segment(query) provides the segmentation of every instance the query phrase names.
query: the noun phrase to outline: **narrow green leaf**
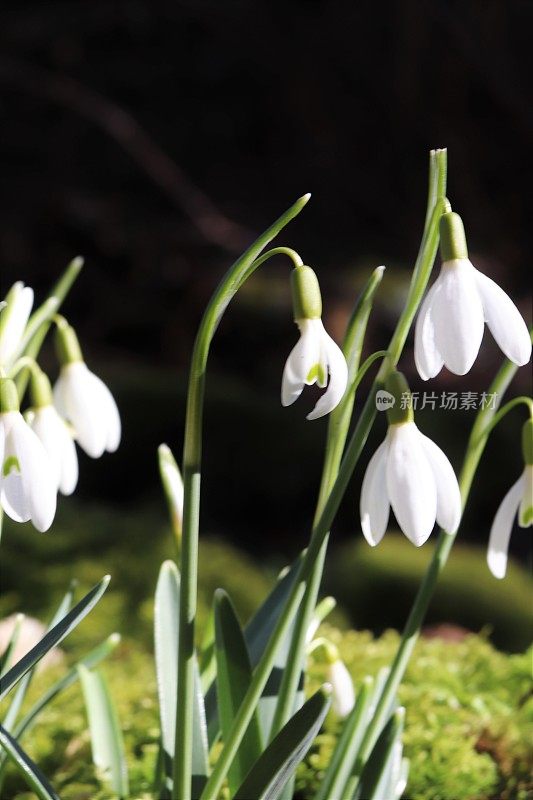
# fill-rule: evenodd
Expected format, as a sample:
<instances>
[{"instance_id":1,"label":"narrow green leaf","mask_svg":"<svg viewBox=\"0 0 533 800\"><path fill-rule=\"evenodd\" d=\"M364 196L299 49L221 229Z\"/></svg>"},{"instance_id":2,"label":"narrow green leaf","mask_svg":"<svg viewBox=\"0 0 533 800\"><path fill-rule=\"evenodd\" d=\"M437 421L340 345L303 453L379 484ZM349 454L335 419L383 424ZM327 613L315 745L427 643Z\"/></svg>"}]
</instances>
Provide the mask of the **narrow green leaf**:
<instances>
[{"instance_id":1,"label":"narrow green leaf","mask_svg":"<svg viewBox=\"0 0 533 800\"><path fill-rule=\"evenodd\" d=\"M123 739L114 705L111 698L104 676L98 671L91 671L81 663L78 668L81 683L88 717L91 739L93 760L99 776L108 785L119 798L126 798L128 794L128 778Z\"/></svg>"},{"instance_id":2,"label":"narrow green leaf","mask_svg":"<svg viewBox=\"0 0 533 800\"><path fill-rule=\"evenodd\" d=\"M389 788L384 785L388 782L383 779L390 764L390 760L397 742L401 739L405 713L405 708L398 708L391 717L380 735L363 770L353 800L390 800L391 795L386 796L382 793Z\"/></svg>"},{"instance_id":3,"label":"narrow green leaf","mask_svg":"<svg viewBox=\"0 0 533 800\"><path fill-rule=\"evenodd\" d=\"M366 676L358 693L354 707L344 722L343 728L338 740L322 782L314 800L328 800L332 798L339 798L343 796L343 791L352 771L357 753L365 730L369 710L372 699L372 691L374 684L373 678Z\"/></svg>"},{"instance_id":4,"label":"narrow green leaf","mask_svg":"<svg viewBox=\"0 0 533 800\"><path fill-rule=\"evenodd\" d=\"M167 560L161 566L155 594L154 625L156 669L160 712L163 755L163 768L166 791L172 791L173 762L175 738L177 695L177 665L179 622L179 596L180 578L178 569L173 561ZM195 700L193 718L193 798L199 797L205 784L208 773L208 748L204 704L199 675L196 667L195 692Z\"/></svg>"},{"instance_id":5,"label":"narrow green leaf","mask_svg":"<svg viewBox=\"0 0 533 800\"><path fill-rule=\"evenodd\" d=\"M0 677L10 668L14 651L20 635L22 623L24 619L24 614L18 614L15 620L15 623L7 645L0 657Z\"/></svg>"},{"instance_id":6,"label":"narrow green leaf","mask_svg":"<svg viewBox=\"0 0 533 800\"><path fill-rule=\"evenodd\" d=\"M36 667L32 667L23 677L19 682L4 719L2 723L5 730L11 733L15 729L15 724L22 706ZM63 619L70 609L72 604L76 582L72 581L67 591L63 597L48 626L47 632L51 630L59 621ZM7 758L6 752L0 753L0 792ZM14 733L15 738L19 737Z\"/></svg>"},{"instance_id":7,"label":"narrow green leaf","mask_svg":"<svg viewBox=\"0 0 533 800\"><path fill-rule=\"evenodd\" d=\"M267 747L252 768L234 796L234 800L276 800L306 754L317 734L327 713L330 703L330 691L324 687L315 693L287 723Z\"/></svg>"},{"instance_id":8,"label":"narrow green leaf","mask_svg":"<svg viewBox=\"0 0 533 800\"><path fill-rule=\"evenodd\" d=\"M26 731L32 727L41 712L59 693L72 685L79 678L78 667L83 666L90 670L108 656L116 648L120 641L119 633L113 633L104 641L76 663L62 678L57 681L42 695L18 723L12 732L15 739L19 740Z\"/></svg>"},{"instance_id":9,"label":"narrow green leaf","mask_svg":"<svg viewBox=\"0 0 533 800\"><path fill-rule=\"evenodd\" d=\"M0 725L0 744L4 749L8 757L23 776L28 784L41 800L60 800L60 799L41 771L18 744L4 728Z\"/></svg>"},{"instance_id":10,"label":"narrow green leaf","mask_svg":"<svg viewBox=\"0 0 533 800\"><path fill-rule=\"evenodd\" d=\"M262 604L245 627L244 634L252 668L257 665L262 655L292 589L303 555L300 555L291 566L278 581ZM213 745L219 733L219 727L216 692L214 683L205 694L205 707L208 731L209 745ZM265 688L264 697L260 702L262 717L261 721L263 731L268 733L274 711L276 699L270 700L271 685L269 680ZM279 689L279 672L276 679Z\"/></svg>"},{"instance_id":11,"label":"narrow green leaf","mask_svg":"<svg viewBox=\"0 0 533 800\"><path fill-rule=\"evenodd\" d=\"M241 627L229 597L223 590L219 589L215 594L214 610L215 620L216 677L218 709L222 736L223 740L231 727L236 714L248 689L252 676L252 670L249 656ZM231 795L238 788L254 763L261 754L263 747L261 731L257 714L254 714L228 774L228 781Z\"/></svg>"},{"instance_id":12,"label":"narrow green leaf","mask_svg":"<svg viewBox=\"0 0 533 800\"><path fill-rule=\"evenodd\" d=\"M100 599L108 585L111 576L105 576L81 601L56 624L49 630L36 646L32 649L0 679L0 700L4 697L10 690L45 654L64 639L81 621Z\"/></svg>"},{"instance_id":13,"label":"narrow green leaf","mask_svg":"<svg viewBox=\"0 0 533 800\"><path fill-rule=\"evenodd\" d=\"M82 257L75 257L68 265L60 278L53 287L48 298L34 313L30 319L25 333L23 347L19 355L26 355L36 360L51 323L50 312L54 313L58 310L79 274L84 262ZM16 381L17 389L20 398L24 396L29 376L29 369L23 369L19 374ZM31 332L31 336L26 335ZM40 323L37 327L36 322Z\"/></svg>"}]
</instances>

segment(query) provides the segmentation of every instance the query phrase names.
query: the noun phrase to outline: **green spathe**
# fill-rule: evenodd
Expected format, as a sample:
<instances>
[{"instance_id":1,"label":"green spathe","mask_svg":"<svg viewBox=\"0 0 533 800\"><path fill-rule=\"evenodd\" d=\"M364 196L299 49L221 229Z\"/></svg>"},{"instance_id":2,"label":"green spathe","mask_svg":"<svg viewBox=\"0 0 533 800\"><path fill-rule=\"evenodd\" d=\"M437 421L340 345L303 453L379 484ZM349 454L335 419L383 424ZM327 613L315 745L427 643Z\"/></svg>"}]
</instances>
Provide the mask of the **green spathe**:
<instances>
[{"instance_id":1,"label":"green spathe","mask_svg":"<svg viewBox=\"0 0 533 800\"><path fill-rule=\"evenodd\" d=\"M321 317L322 311L322 303L319 283L316 275L313 269L307 266L298 266L291 272L291 284L293 304L294 318L297 321L303 319L316 319Z\"/></svg>"},{"instance_id":2,"label":"green spathe","mask_svg":"<svg viewBox=\"0 0 533 800\"><path fill-rule=\"evenodd\" d=\"M533 465L533 419L531 418L527 420L522 429L522 450L524 462L527 465Z\"/></svg>"},{"instance_id":3,"label":"green spathe","mask_svg":"<svg viewBox=\"0 0 533 800\"><path fill-rule=\"evenodd\" d=\"M0 413L5 413L15 411L19 411L19 399L17 390L14 382L10 379L0 378Z\"/></svg>"},{"instance_id":4,"label":"green spathe","mask_svg":"<svg viewBox=\"0 0 533 800\"><path fill-rule=\"evenodd\" d=\"M442 215L440 219L440 241L441 257L443 262L459 259L468 259L468 251L463 223L461 218L456 212L449 212Z\"/></svg>"},{"instance_id":5,"label":"green spathe","mask_svg":"<svg viewBox=\"0 0 533 800\"><path fill-rule=\"evenodd\" d=\"M394 402L387 410L387 417L389 425L409 422L413 422L414 418L412 403L412 396L406 379L404 375L397 371L393 371L387 377L385 383L385 389L394 398Z\"/></svg>"}]
</instances>

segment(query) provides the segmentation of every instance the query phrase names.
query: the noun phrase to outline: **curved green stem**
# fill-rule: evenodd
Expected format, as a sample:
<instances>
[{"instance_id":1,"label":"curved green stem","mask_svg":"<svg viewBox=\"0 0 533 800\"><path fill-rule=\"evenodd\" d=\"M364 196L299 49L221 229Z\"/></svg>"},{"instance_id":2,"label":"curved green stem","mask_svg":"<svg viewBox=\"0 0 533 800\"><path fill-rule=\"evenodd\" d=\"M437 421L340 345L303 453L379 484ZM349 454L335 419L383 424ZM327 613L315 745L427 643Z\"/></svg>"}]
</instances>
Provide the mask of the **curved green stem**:
<instances>
[{"instance_id":1,"label":"curved green stem","mask_svg":"<svg viewBox=\"0 0 533 800\"><path fill-rule=\"evenodd\" d=\"M183 461L184 504L182 538L181 567L177 705L175 747L173 770L174 796L180 800L190 800L194 677L194 642L197 596L197 573L202 441L202 425L206 366L212 339L227 306L244 281L257 268L260 254L266 246L305 206L311 196L305 195L286 211L232 266L217 288L205 312L196 337L191 363L187 402Z\"/></svg>"},{"instance_id":2,"label":"curved green stem","mask_svg":"<svg viewBox=\"0 0 533 800\"><path fill-rule=\"evenodd\" d=\"M23 356L18 359L10 370L8 376L12 380L24 369L28 369L32 373L41 372L41 370L37 363L35 359L29 356Z\"/></svg>"},{"instance_id":3,"label":"curved green stem","mask_svg":"<svg viewBox=\"0 0 533 800\"><path fill-rule=\"evenodd\" d=\"M492 431L509 412L516 407L523 404L528 408L530 416L533 417L533 400L526 396L520 396L515 398L514 398L499 410L479 435L481 437L488 437Z\"/></svg>"},{"instance_id":4,"label":"curved green stem","mask_svg":"<svg viewBox=\"0 0 533 800\"><path fill-rule=\"evenodd\" d=\"M388 356L383 362L371 389L356 429L364 444L375 418L374 396L389 372L398 362L415 315L428 283L438 247L440 215L447 207L446 193L447 155L445 149L430 152L427 207L425 224L405 306L389 344ZM279 731L290 715L305 655L305 637L317 599L323 571L329 536L326 534L312 571L295 627L279 694L272 730L272 736ZM352 414L355 392L346 394L343 400L330 416L322 476L314 523L318 524L327 500L338 475ZM383 276L383 267L379 267L373 274L354 310L348 326L344 349L350 369L349 380L356 378L366 327L374 293Z\"/></svg>"},{"instance_id":5,"label":"curved green stem","mask_svg":"<svg viewBox=\"0 0 533 800\"><path fill-rule=\"evenodd\" d=\"M440 531L431 562L420 586L402 635L400 644L374 714L363 738L357 759L353 789L355 790L358 778L387 719L391 705L402 679L420 631L429 604L439 577L446 563L456 535ZM468 498L474 476L485 447L488 436L487 428L497 410L486 407L478 412L468 443L464 460L459 479L463 510ZM507 360L496 376L489 390L499 398L503 396L516 372L517 367Z\"/></svg>"},{"instance_id":6,"label":"curved green stem","mask_svg":"<svg viewBox=\"0 0 533 800\"><path fill-rule=\"evenodd\" d=\"M76 257L70 262L62 276L52 289L49 298L40 308L35 311L28 323L23 342L21 353L36 360L51 323L51 317L61 305L79 274L84 263L82 257ZM22 401L27 385L29 374L27 370L21 372L18 377L16 383L19 397Z\"/></svg>"}]
</instances>

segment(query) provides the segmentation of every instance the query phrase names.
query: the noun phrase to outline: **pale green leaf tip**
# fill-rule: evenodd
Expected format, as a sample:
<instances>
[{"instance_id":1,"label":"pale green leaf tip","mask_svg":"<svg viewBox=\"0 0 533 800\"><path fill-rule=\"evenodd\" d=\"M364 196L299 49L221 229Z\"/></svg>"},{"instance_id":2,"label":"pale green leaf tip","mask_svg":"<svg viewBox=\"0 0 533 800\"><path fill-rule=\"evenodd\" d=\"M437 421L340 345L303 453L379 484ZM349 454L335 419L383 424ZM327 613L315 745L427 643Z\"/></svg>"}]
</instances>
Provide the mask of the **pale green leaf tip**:
<instances>
[{"instance_id":1,"label":"pale green leaf tip","mask_svg":"<svg viewBox=\"0 0 533 800\"><path fill-rule=\"evenodd\" d=\"M117 632L113 632L108 638L108 643L114 646L116 646L120 643L121 639L121 634Z\"/></svg>"},{"instance_id":2,"label":"pale green leaf tip","mask_svg":"<svg viewBox=\"0 0 533 800\"><path fill-rule=\"evenodd\" d=\"M112 575L108 574L104 576L101 582L102 586L104 586L104 588L107 588L111 580L111 576Z\"/></svg>"},{"instance_id":3,"label":"pale green leaf tip","mask_svg":"<svg viewBox=\"0 0 533 800\"><path fill-rule=\"evenodd\" d=\"M332 692L332 685L329 683L323 683L319 690L323 696L327 699L331 696Z\"/></svg>"},{"instance_id":4,"label":"pale green leaf tip","mask_svg":"<svg viewBox=\"0 0 533 800\"><path fill-rule=\"evenodd\" d=\"M174 561L170 559L166 559L162 564L161 567L161 573L166 572L177 572L177 567Z\"/></svg>"},{"instance_id":5,"label":"pale green leaf tip","mask_svg":"<svg viewBox=\"0 0 533 800\"><path fill-rule=\"evenodd\" d=\"M70 269L76 269L81 270L85 262L85 261L84 257L80 256L75 256L71 261L69 265Z\"/></svg>"},{"instance_id":6,"label":"pale green leaf tip","mask_svg":"<svg viewBox=\"0 0 533 800\"><path fill-rule=\"evenodd\" d=\"M221 588L217 588L214 593L214 599L217 604L221 604L222 602L229 601L229 597L227 593L224 589Z\"/></svg>"}]
</instances>

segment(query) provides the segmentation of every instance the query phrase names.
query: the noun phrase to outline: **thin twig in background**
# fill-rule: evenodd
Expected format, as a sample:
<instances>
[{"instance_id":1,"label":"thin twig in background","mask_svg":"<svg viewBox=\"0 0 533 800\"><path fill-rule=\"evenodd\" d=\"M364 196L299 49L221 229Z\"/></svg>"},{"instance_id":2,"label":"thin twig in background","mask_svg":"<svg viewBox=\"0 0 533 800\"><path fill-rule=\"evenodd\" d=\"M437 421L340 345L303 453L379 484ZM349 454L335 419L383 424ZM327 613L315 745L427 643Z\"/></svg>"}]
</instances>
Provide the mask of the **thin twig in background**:
<instances>
[{"instance_id":1,"label":"thin twig in background","mask_svg":"<svg viewBox=\"0 0 533 800\"><path fill-rule=\"evenodd\" d=\"M231 253L240 252L254 235L243 226L225 216L203 192L191 182L179 165L174 162L148 134L131 114L113 101L68 76L14 59L2 58L0 62L0 81L24 91L44 97L77 113L94 124L116 141L131 157L144 172L191 221L205 239Z\"/></svg>"}]
</instances>

